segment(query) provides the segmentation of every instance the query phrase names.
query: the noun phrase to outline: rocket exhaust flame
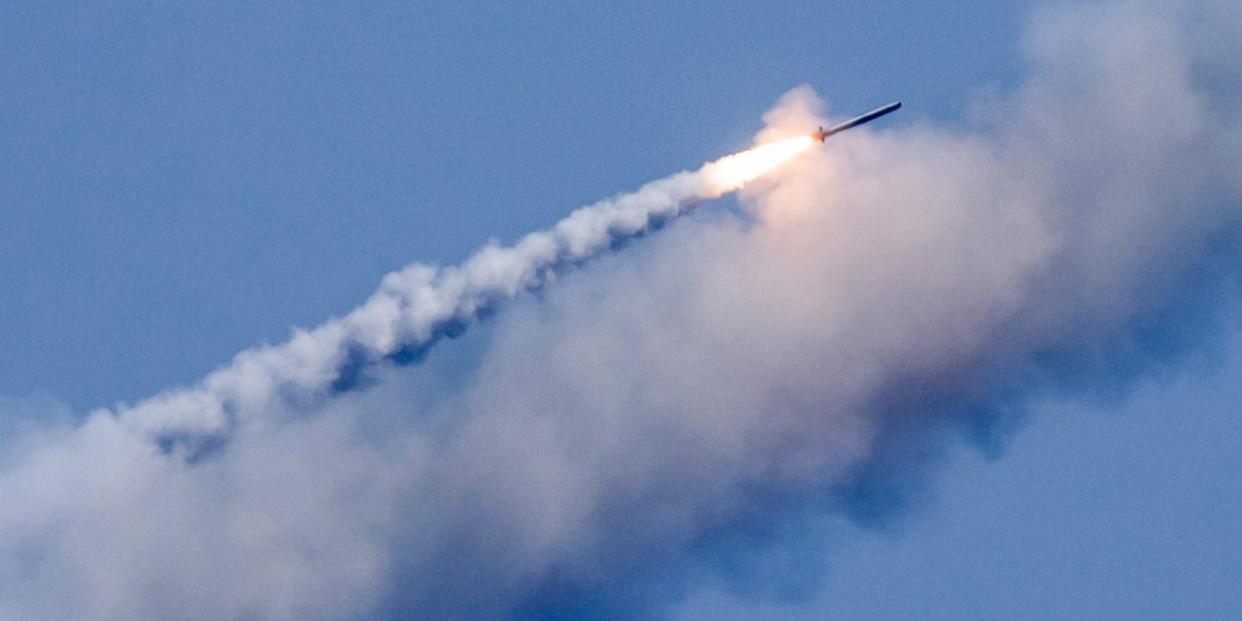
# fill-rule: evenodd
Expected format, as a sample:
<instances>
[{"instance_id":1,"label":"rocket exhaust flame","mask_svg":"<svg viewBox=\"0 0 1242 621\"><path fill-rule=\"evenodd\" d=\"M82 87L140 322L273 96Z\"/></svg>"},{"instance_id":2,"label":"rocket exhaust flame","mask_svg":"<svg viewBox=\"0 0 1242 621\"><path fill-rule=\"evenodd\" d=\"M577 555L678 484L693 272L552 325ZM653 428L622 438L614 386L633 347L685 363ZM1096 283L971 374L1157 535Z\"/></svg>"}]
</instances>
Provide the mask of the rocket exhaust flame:
<instances>
[{"instance_id":1,"label":"rocket exhaust flame","mask_svg":"<svg viewBox=\"0 0 1242 621\"><path fill-rule=\"evenodd\" d=\"M719 193L723 193L739 189L745 185L765 175L818 143L822 143L830 136L866 123L900 109L903 104L895 101L826 129L822 128L809 135L796 137L755 147L749 150L724 157L705 166L701 172L706 175L708 187Z\"/></svg>"},{"instance_id":2,"label":"rocket exhaust flame","mask_svg":"<svg viewBox=\"0 0 1242 621\"><path fill-rule=\"evenodd\" d=\"M749 150L724 157L705 166L703 170L709 186L718 192L723 193L739 189L746 184L763 176L813 146L815 142L811 136L800 136L778 142L758 146Z\"/></svg>"}]
</instances>

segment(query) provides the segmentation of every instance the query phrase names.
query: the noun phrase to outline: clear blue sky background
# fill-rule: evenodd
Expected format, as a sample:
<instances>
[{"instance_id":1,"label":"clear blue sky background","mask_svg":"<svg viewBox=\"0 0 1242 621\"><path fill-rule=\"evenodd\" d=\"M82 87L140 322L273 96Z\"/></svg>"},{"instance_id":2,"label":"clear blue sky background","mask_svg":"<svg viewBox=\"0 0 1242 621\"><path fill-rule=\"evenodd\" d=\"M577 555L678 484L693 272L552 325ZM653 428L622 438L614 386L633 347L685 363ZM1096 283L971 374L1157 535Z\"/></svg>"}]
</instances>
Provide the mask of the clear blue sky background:
<instances>
[{"instance_id":1,"label":"clear blue sky background","mask_svg":"<svg viewBox=\"0 0 1242 621\"><path fill-rule=\"evenodd\" d=\"M285 338L291 325L313 325L362 301L384 273L413 260L453 262L490 237L510 240L583 204L746 145L774 98L801 81L816 87L842 115L899 97L909 106L893 123L959 121L976 92L1018 81L1023 2L947 3L857 2L728 5L711 2L543 7L520 3L311 7L303 4L78 6L51 2L6 8L0 15L0 375L0 396L54 395L79 412L191 382L246 346ZM838 545L824 593L810 603L760 606L710 594L696 597L681 614L739 618L962 619L1232 618L1242 607L1242 422L1239 418L1242 345L1220 346L1230 367L1143 387L1119 414L1049 403L997 464L963 453L948 469L940 499L895 535L855 535Z\"/></svg>"}]
</instances>

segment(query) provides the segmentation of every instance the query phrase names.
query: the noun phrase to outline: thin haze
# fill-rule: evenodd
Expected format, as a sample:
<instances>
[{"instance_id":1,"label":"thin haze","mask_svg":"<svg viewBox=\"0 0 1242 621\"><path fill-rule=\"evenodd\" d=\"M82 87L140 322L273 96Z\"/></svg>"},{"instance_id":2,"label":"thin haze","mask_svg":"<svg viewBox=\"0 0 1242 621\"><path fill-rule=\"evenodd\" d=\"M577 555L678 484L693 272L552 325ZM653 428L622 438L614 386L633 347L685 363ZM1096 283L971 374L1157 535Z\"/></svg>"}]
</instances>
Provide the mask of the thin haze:
<instances>
[{"instance_id":1,"label":"thin haze","mask_svg":"<svg viewBox=\"0 0 1242 621\"><path fill-rule=\"evenodd\" d=\"M637 618L660 615L704 574L724 575L737 590L804 580L775 561L748 573L730 558L779 557L806 515L838 512L865 526L884 526L900 515L934 472L935 458L959 436L995 451L1030 399L1053 392L1105 399L1211 338L1228 288L1236 287L1242 192L1241 10L1235 2L1125 2L1060 8L1040 14L1028 31L1029 75L1013 91L981 101L970 129L857 130L803 156L742 192L743 215L720 213L677 223L510 306L496 317L493 337L464 378L442 378L434 352L417 372L393 367L391 353L435 338L436 320L396 336L354 328L378 345L360 351L300 334L273 359L272 348L244 354L224 371L237 401L201 400L202 390L174 391L129 410L97 413L82 425L29 431L5 453L0 489L0 616L20 618ZM824 102L808 88L799 86L768 112L760 143L824 124ZM439 312L416 294L400 293L402 312L454 319L458 304ZM509 296L533 283L519 273L498 290ZM446 272L417 267L404 271L422 283ZM616 240L605 226L588 247L606 248ZM698 186L658 205L677 205L699 193ZM466 305L471 314L494 300L488 294Z\"/></svg>"}]
</instances>

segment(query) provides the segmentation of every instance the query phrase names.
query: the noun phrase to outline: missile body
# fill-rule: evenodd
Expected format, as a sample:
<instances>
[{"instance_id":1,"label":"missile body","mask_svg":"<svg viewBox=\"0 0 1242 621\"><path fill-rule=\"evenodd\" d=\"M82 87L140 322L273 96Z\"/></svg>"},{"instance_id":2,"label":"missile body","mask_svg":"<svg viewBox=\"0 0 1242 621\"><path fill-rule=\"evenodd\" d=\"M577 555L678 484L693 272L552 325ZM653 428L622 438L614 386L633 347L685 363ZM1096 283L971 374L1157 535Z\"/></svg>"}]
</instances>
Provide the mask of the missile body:
<instances>
[{"instance_id":1,"label":"missile body","mask_svg":"<svg viewBox=\"0 0 1242 621\"><path fill-rule=\"evenodd\" d=\"M897 110L902 106L901 101L895 101L855 117L826 129L821 127L810 136L819 142L822 143L830 136L868 122Z\"/></svg>"}]
</instances>

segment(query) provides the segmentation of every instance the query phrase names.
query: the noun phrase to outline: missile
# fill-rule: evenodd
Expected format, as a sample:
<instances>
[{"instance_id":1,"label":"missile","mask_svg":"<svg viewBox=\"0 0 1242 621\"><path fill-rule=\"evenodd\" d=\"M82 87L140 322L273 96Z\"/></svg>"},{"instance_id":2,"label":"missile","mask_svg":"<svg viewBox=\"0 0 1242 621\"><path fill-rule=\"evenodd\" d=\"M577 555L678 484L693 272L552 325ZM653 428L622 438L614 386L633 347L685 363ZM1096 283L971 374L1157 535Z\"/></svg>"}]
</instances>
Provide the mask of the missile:
<instances>
[{"instance_id":1,"label":"missile","mask_svg":"<svg viewBox=\"0 0 1242 621\"><path fill-rule=\"evenodd\" d=\"M811 137L818 142L822 143L829 137L835 134L863 124L895 111L902 107L901 101L895 101L855 117L826 129L822 126L816 131L811 134Z\"/></svg>"}]
</instances>

